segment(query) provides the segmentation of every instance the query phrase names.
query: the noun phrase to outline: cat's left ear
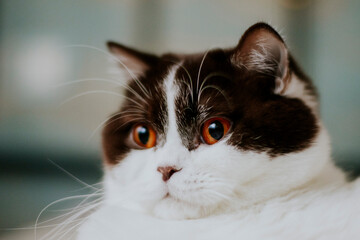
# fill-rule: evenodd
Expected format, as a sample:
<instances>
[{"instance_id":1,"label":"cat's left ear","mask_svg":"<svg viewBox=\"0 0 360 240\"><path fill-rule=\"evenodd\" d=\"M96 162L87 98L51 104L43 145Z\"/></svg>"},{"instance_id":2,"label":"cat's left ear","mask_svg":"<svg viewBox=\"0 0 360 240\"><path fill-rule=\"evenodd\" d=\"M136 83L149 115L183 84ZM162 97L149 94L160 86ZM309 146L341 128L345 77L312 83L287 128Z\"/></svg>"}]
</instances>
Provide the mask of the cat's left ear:
<instances>
[{"instance_id":1,"label":"cat's left ear","mask_svg":"<svg viewBox=\"0 0 360 240\"><path fill-rule=\"evenodd\" d=\"M232 64L244 69L246 71L262 74L275 78L275 87L274 92L278 94L284 93L290 81L289 70L288 50L282 38L272 27L265 23L257 23L249 28L243 35L233 53L231 59Z\"/></svg>"},{"instance_id":2,"label":"cat's left ear","mask_svg":"<svg viewBox=\"0 0 360 240\"><path fill-rule=\"evenodd\" d=\"M123 45L114 42L108 41L107 45L110 51L114 56L116 60L117 65L123 70L122 72L129 78L139 77L145 73L149 69L157 63L158 59L155 55L150 54L141 52Z\"/></svg>"}]
</instances>

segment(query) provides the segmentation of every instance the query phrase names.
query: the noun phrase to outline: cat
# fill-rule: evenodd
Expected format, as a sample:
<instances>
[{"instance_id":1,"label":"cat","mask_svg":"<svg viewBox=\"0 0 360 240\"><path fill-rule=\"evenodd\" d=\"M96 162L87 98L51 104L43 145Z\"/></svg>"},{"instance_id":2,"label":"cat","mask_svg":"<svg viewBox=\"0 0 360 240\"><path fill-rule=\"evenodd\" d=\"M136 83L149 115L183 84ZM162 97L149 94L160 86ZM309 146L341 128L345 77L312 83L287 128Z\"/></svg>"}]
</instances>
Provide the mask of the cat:
<instances>
[{"instance_id":1,"label":"cat","mask_svg":"<svg viewBox=\"0 0 360 240\"><path fill-rule=\"evenodd\" d=\"M331 150L329 136L320 118L317 92L312 82L301 70L288 50L283 39L276 30L268 24L260 22L246 30L236 47L225 49L212 49L204 53L188 54L166 54L158 56L141 52L113 42L108 42L108 47L115 57L127 80L125 96L120 108L106 123L103 132L104 186L105 191L102 206L91 215L78 231L78 240L107 239L335 239L360 239L360 180L347 181L345 173L335 166L331 159Z\"/></svg>"}]
</instances>

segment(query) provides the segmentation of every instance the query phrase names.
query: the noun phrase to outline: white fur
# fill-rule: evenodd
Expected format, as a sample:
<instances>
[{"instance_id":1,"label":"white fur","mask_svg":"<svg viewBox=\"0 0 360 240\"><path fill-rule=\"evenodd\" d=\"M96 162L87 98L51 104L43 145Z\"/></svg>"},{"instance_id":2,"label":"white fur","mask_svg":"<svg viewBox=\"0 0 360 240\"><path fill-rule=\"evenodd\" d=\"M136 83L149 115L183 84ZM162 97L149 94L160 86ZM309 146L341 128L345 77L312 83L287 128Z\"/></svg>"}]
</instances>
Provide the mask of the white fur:
<instances>
[{"instance_id":1,"label":"white fur","mask_svg":"<svg viewBox=\"0 0 360 240\"><path fill-rule=\"evenodd\" d=\"M356 227L360 224L360 208L358 202L360 198L360 181L346 185L343 173L333 165L330 159L329 138L323 126L319 123L320 130L312 145L305 150L273 158L264 153L241 151L226 143L229 136L212 145L201 144L196 150L189 151L182 145L176 124L174 102L178 89L174 82L175 68L170 71L165 81L169 117L167 131L166 142L155 149L133 150L117 165L106 170L105 179L105 203L80 229L78 240L105 239L226 239L355 239L360 232ZM161 175L156 169L160 166L174 166L181 170L173 175L167 182L163 181ZM297 95L295 89L302 86L297 80L287 90L287 94ZM178 219L176 221L161 219Z\"/></svg>"},{"instance_id":2,"label":"white fur","mask_svg":"<svg viewBox=\"0 0 360 240\"><path fill-rule=\"evenodd\" d=\"M105 239L109 240L128 239L143 239L172 240L195 239L199 240L224 239L230 240L234 239L276 239L307 240L311 239L330 240L359 239L360 211L358 205L360 193L360 181L346 185L332 182L327 184L328 173L324 172L315 184L294 192L292 195L275 198L263 204L229 214L220 215L194 220L167 221L117 207L105 206L92 216L81 229L78 239L82 240Z\"/></svg>"},{"instance_id":3,"label":"white fur","mask_svg":"<svg viewBox=\"0 0 360 240\"><path fill-rule=\"evenodd\" d=\"M310 109L312 109L315 114L319 113L318 112L318 102L315 96L314 96L310 93L308 91L304 82L299 79L295 74L292 74L288 85L283 95L289 97L301 99Z\"/></svg>"},{"instance_id":4,"label":"white fur","mask_svg":"<svg viewBox=\"0 0 360 240\"><path fill-rule=\"evenodd\" d=\"M288 54L285 45L277 40L270 38L259 38L255 44L256 46L250 52L243 64L247 67L245 68L260 71L266 73L272 73L276 68L280 67L281 71L280 75L283 77L287 71L287 56ZM276 60L276 59L273 55L274 50L280 52L280 59Z\"/></svg>"}]
</instances>

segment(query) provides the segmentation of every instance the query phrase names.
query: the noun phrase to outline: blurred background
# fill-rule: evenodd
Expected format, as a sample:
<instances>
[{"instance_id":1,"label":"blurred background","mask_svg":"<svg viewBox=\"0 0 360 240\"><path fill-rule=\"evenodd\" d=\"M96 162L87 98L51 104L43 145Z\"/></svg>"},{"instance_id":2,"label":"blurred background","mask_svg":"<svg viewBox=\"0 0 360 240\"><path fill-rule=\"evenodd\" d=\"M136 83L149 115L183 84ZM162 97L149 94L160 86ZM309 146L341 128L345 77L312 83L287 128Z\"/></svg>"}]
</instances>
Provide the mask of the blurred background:
<instances>
[{"instance_id":1,"label":"blurred background","mask_svg":"<svg viewBox=\"0 0 360 240\"><path fill-rule=\"evenodd\" d=\"M305 71L311 76L319 90L321 98L321 115L332 137L334 158L343 168L356 171L360 165L360 78L360 0L354 0L255 0L226 0L222 1L210 0L191 1L187 0L64 0L60 1L40 0L0 0L0 208L0 239L21 239L8 229L33 225L40 211L48 204L61 198L87 193L92 191L65 172L62 168L88 184L93 184L101 181L101 153L100 143L101 123L118 108L121 98L109 93L122 91L114 81L120 81L116 75L109 73L109 57L106 53L105 41L112 40L153 53L202 51L212 47L225 47L234 46L248 27L259 21L265 21L276 27L285 38L291 51ZM56 212L46 211L41 219L56 215Z\"/></svg>"}]
</instances>

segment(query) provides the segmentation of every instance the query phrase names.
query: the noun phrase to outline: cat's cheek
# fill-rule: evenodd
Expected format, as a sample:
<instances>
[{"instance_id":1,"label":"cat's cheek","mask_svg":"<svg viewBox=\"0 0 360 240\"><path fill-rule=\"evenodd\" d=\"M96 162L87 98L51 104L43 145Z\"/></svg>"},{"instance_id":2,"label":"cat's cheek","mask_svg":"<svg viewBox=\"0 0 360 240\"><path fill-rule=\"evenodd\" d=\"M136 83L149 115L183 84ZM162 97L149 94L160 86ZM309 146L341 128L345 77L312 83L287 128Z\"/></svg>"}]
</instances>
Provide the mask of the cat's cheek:
<instances>
[{"instance_id":1,"label":"cat's cheek","mask_svg":"<svg viewBox=\"0 0 360 240\"><path fill-rule=\"evenodd\" d=\"M150 209L167 194L167 188L163 181L162 181L160 173L156 171L157 167L154 154L149 150L142 151L134 151L125 158L121 160L119 164L107 169L105 176L105 191L106 199L109 204L118 205L131 209L139 211L146 212Z\"/></svg>"},{"instance_id":2,"label":"cat's cheek","mask_svg":"<svg viewBox=\"0 0 360 240\"><path fill-rule=\"evenodd\" d=\"M194 172L188 167L172 177L167 184L169 194L171 198L178 200L178 202L185 202L194 205L199 206L199 203L206 204L200 200L205 196L202 191L204 187L200 186L204 184L204 182L198 178L196 172Z\"/></svg>"},{"instance_id":3,"label":"cat's cheek","mask_svg":"<svg viewBox=\"0 0 360 240\"><path fill-rule=\"evenodd\" d=\"M173 175L167 183L170 196L182 202L185 202L193 206L202 207L206 208L208 210L214 208L219 204L232 197L235 187L234 180L227 169L231 169L232 165L231 162L224 164L224 158L221 153L216 155L219 151L214 150L212 157L207 153L210 148L208 148L201 151L201 150L193 154L192 158L184 165L181 171Z\"/></svg>"},{"instance_id":4,"label":"cat's cheek","mask_svg":"<svg viewBox=\"0 0 360 240\"><path fill-rule=\"evenodd\" d=\"M229 145L225 141L202 150L198 154L197 159L194 163L193 169L197 169L197 171L202 172L206 171L214 178L210 182L218 183L219 181L226 185L228 189L234 189L239 186L260 176L266 172L266 167L263 166L269 163L269 156L265 153L258 153L251 151L243 151Z\"/></svg>"}]
</instances>

